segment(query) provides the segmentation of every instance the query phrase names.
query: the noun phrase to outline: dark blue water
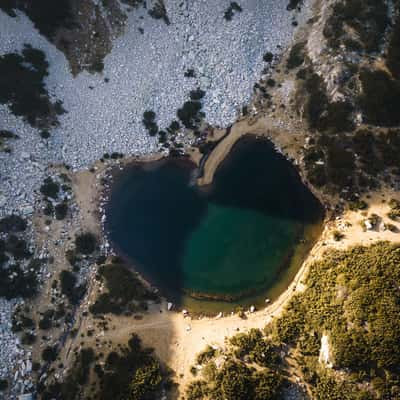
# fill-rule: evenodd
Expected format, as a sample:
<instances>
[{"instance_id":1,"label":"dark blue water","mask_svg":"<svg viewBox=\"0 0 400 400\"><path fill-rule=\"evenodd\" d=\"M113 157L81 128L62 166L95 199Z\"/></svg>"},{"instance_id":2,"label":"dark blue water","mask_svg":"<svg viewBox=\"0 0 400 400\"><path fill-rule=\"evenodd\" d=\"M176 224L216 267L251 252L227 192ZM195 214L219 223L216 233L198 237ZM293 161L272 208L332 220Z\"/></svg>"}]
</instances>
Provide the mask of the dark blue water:
<instances>
[{"instance_id":1,"label":"dark blue water","mask_svg":"<svg viewBox=\"0 0 400 400\"><path fill-rule=\"evenodd\" d=\"M200 188L192 185L193 164L181 159L167 159L160 161L133 165L125 169L116 179L111 195L108 210L108 229L111 240L116 246L146 278L168 296L178 302L184 292L196 297L231 300L247 296L274 286L290 260L295 248L303 238L307 226L320 223L323 214L321 205L308 189L303 185L294 167L283 156L276 152L270 142L246 137L237 142L229 155L216 171L212 185Z\"/></svg>"}]
</instances>

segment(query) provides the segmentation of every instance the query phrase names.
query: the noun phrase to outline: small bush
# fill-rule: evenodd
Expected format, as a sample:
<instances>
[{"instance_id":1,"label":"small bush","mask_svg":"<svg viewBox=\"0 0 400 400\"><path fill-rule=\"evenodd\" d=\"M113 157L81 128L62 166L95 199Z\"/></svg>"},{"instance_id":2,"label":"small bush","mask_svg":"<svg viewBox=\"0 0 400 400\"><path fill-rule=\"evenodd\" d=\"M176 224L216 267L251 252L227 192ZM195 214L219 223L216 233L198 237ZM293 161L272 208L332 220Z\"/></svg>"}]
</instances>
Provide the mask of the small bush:
<instances>
[{"instance_id":1,"label":"small bush","mask_svg":"<svg viewBox=\"0 0 400 400\"><path fill-rule=\"evenodd\" d=\"M335 230L333 233L333 237L335 241L340 241L344 238L344 234L339 231Z\"/></svg>"},{"instance_id":2,"label":"small bush","mask_svg":"<svg viewBox=\"0 0 400 400\"><path fill-rule=\"evenodd\" d=\"M305 55L304 46L305 48L305 42L299 42L301 43L297 43L291 48L287 62L287 65L286 65L288 69L292 69L296 68L300 66L304 63Z\"/></svg>"},{"instance_id":3,"label":"small bush","mask_svg":"<svg viewBox=\"0 0 400 400\"><path fill-rule=\"evenodd\" d=\"M40 188L40 192L45 196L50 198L57 199L59 194L60 188L59 184L56 182L50 177L49 177L44 180L44 182Z\"/></svg>"},{"instance_id":4,"label":"small bush","mask_svg":"<svg viewBox=\"0 0 400 400\"><path fill-rule=\"evenodd\" d=\"M269 52L268 52L264 54L263 59L264 62L271 63L273 60L273 53Z\"/></svg>"},{"instance_id":5,"label":"small bush","mask_svg":"<svg viewBox=\"0 0 400 400\"><path fill-rule=\"evenodd\" d=\"M62 201L64 202L57 204L54 208L56 220L62 220L66 218L68 211L68 204L66 201Z\"/></svg>"},{"instance_id":6,"label":"small bush","mask_svg":"<svg viewBox=\"0 0 400 400\"><path fill-rule=\"evenodd\" d=\"M77 253L83 254L86 255L92 254L97 248L97 239L95 235L93 233L89 232L78 234L75 239L75 244Z\"/></svg>"},{"instance_id":7,"label":"small bush","mask_svg":"<svg viewBox=\"0 0 400 400\"><path fill-rule=\"evenodd\" d=\"M77 304L83 296L85 292L86 288L85 286L77 286L77 279L75 275L71 272L67 270L63 270L60 274L60 281L61 291L68 299L72 304Z\"/></svg>"},{"instance_id":8,"label":"small bush","mask_svg":"<svg viewBox=\"0 0 400 400\"><path fill-rule=\"evenodd\" d=\"M52 346L47 346L42 352L42 359L47 362L52 362L56 360L58 354L56 346L50 347Z\"/></svg>"}]
</instances>

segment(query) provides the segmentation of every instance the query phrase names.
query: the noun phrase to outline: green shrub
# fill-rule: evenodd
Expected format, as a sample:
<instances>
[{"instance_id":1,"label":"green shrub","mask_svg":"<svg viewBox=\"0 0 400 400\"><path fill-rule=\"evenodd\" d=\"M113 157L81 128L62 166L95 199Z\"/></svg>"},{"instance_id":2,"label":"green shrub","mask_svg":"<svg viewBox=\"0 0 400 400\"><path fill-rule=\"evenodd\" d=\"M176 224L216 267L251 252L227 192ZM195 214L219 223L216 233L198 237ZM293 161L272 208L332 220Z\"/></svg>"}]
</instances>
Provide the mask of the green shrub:
<instances>
[{"instance_id":1,"label":"green shrub","mask_svg":"<svg viewBox=\"0 0 400 400\"><path fill-rule=\"evenodd\" d=\"M64 202L58 204L54 207L55 215L55 216L57 220L61 220L65 219L66 216L68 211L68 204L66 201L62 201Z\"/></svg>"},{"instance_id":2,"label":"green shrub","mask_svg":"<svg viewBox=\"0 0 400 400\"><path fill-rule=\"evenodd\" d=\"M50 198L57 199L60 189L59 184L56 182L50 177L49 177L44 180L44 182L40 188L40 192L45 196Z\"/></svg>"},{"instance_id":3,"label":"green shrub","mask_svg":"<svg viewBox=\"0 0 400 400\"><path fill-rule=\"evenodd\" d=\"M21 232L25 231L25 230L27 226L27 222L21 217L17 215L13 214L8 216L1 218L0 221L0 232L5 233L12 233Z\"/></svg>"},{"instance_id":4,"label":"green shrub","mask_svg":"<svg viewBox=\"0 0 400 400\"><path fill-rule=\"evenodd\" d=\"M48 74L48 64L45 55L42 51L35 49L26 44L21 54L13 53L0 55L0 103L8 105L13 114L24 117L32 126L39 126L48 125L56 122L55 118L56 110L55 103L51 102L45 86L44 79Z\"/></svg>"},{"instance_id":5,"label":"green shrub","mask_svg":"<svg viewBox=\"0 0 400 400\"><path fill-rule=\"evenodd\" d=\"M52 346L47 346L42 352L41 356L43 360L44 361L48 362L52 362L56 360L58 352L56 346L50 347Z\"/></svg>"},{"instance_id":6,"label":"green shrub","mask_svg":"<svg viewBox=\"0 0 400 400\"><path fill-rule=\"evenodd\" d=\"M300 342L307 332L313 332L317 339L328 332L335 368L357 373L359 377L344 386L314 370L313 379L314 392L319 399L336 398L357 399L356 394L360 392L357 384L374 377L374 371L379 370L385 382L383 392L379 398L390 397L392 392L400 390L398 365L400 365L400 323L396 316L400 311L400 305L398 301L398 289L392 284L400 279L400 246L382 242L368 247L355 247L346 251L332 251L325 254L323 258L312 265L305 283L306 290L292 299L286 311L274 324L274 335L282 340L295 344Z\"/></svg>"},{"instance_id":7,"label":"green shrub","mask_svg":"<svg viewBox=\"0 0 400 400\"><path fill-rule=\"evenodd\" d=\"M304 50L306 43L304 42L300 42L293 45L293 46L290 51L286 66L287 66L288 69L292 69L296 68L300 66L304 63L305 55L305 48Z\"/></svg>"},{"instance_id":8,"label":"green shrub","mask_svg":"<svg viewBox=\"0 0 400 400\"><path fill-rule=\"evenodd\" d=\"M128 266L121 264L109 264L100 266L98 276L104 281L107 292L101 294L89 308L93 314L111 313L119 315L126 311L134 311L139 308L140 302L147 300L156 300L157 296L146 288L135 273L129 270Z\"/></svg>"},{"instance_id":9,"label":"green shrub","mask_svg":"<svg viewBox=\"0 0 400 400\"><path fill-rule=\"evenodd\" d=\"M75 275L71 272L67 270L63 270L60 274L60 281L61 291L68 299L72 304L78 304L81 299L86 291L86 285L77 286L77 279Z\"/></svg>"},{"instance_id":10,"label":"green shrub","mask_svg":"<svg viewBox=\"0 0 400 400\"><path fill-rule=\"evenodd\" d=\"M344 238L344 234L342 232L335 230L333 233L333 237L335 241L340 241Z\"/></svg>"},{"instance_id":11,"label":"green shrub","mask_svg":"<svg viewBox=\"0 0 400 400\"><path fill-rule=\"evenodd\" d=\"M216 350L212 348L212 347L208 345L205 350L198 354L196 358L196 363L200 365L208 363L216 354Z\"/></svg>"},{"instance_id":12,"label":"green shrub","mask_svg":"<svg viewBox=\"0 0 400 400\"><path fill-rule=\"evenodd\" d=\"M201 103L197 101L188 101L183 104L182 108L179 108L177 112L177 116L185 127L189 129L194 129L200 121L202 117L202 113L200 112L202 107Z\"/></svg>"},{"instance_id":13,"label":"green shrub","mask_svg":"<svg viewBox=\"0 0 400 400\"><path fill-rule=\"evenodd\" d=\"M400 107L400 82L393 80L388 73L382 70L373 71L366 69L361 69L360 78L363 90L359 100L360 105L363 111L365 122L374 125L390 127L400 125L400 115L398 111Z\"/></svg>"},{"instance_id":14,"label":"green shrub","mask_svg":"<svg viewBox=\"0 0 400 400\"><path fill-rule=\"evenodd\" d=\"M76 236L75 241L76 251L81 254L88 255L92 254L97 248L97 239L95 235L93 233L89 232L84 232Z\"/></svg>"},{"instance_id":15,"label":"green shrub","mask_svg":"<svg viewBox=\"0 0 400 400\"><path fill-rule=\"evenodd\" d=\"M22 270L19 264L11 264L5 271L2 267L0 270L0 296L9 299L17 297L21 297L26 299L31 298L36 295L38 287L37 275L38 273L38 266L32 264L32 268L28 268L26 272Z\"/></svg>"}]
</instances>

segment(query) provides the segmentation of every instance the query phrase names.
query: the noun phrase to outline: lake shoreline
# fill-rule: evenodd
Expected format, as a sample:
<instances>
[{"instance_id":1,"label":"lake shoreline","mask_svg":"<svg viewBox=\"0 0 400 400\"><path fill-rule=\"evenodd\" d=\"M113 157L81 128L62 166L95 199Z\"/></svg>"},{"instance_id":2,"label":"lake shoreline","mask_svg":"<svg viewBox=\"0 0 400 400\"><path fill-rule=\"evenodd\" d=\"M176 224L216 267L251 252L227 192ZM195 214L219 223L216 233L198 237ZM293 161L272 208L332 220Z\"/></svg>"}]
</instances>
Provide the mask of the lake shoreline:
<instances>
[{"instance_id":1,"label":"lake shoreline","mask_svg":"<svg viewBox=\"0 0 400 400\"><path fill-rule=\"evenodd\" d=\"M274 274L273 284L269 283L258 284L245 290L235 293L218 293L182 288L177 292L167 288L143 267L139 267L111 238L108 217L103 224L103 233L110 244L114 253L124 258L141 277L146 283L148 287L155 288L162 296L175 304L179 309L188 308L199 313L208 312L202 307L212 302L211 310L221 307L225 310L234 308L241 305L247 307L250 303L260 307L265 304L265 300L271 301L278 297L276 287L284 288L289 283L298 269L306 258L309 251L318 239L320 229L313 229L311 234L303 237L304 225L296 235L295 243L288 254L287 253ZM111 168L109 175L111 182L102 194L105 214L106 217L111 203L110 197L120 178L134 169L149 171L156 170L169 162L188 169L191 175L195 175L197 164L192 157L173 158L156 155L144 159L136 158L132 160L122 160L121 165ZM273 142L264 136L254 135L241 135L229 149L231 150L240 143L264 142L276 152L276 147ZM197 189L202 192L211 190L211 183L200 186L197 178L196 183ZM295 179L300 179L299 185L303 185L297 170L293 165L288 166L296 175ZM225 162L229 163L230 150L219 165ZM323 219L322 214L316 225L323 226ZM296 255L296 268L291 264L295 253ZM306 241L308 250L302 249L298 251L298 247L304 247ZM230 134L225 134L222 138L227 138ZM193 301L198 303L193 307ZM323 208L320 203L321 210L323 214ZM209 155L213 156L213 150ZM190 298L189 303L186 298ZM309 189L304 187L305 191Z\"/></svg>"}]
</instances>

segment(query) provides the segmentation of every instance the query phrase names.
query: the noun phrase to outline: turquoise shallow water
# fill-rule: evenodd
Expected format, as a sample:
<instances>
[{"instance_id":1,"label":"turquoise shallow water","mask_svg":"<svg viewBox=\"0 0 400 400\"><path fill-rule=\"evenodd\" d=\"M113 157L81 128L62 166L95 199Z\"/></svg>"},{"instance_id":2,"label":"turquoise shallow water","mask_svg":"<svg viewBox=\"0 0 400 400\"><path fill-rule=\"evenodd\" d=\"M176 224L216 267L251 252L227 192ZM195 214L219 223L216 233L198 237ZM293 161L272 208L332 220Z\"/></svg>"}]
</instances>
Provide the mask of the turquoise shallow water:
<instances>
[{"instance_id":1,"label":"turquoise shallow water","mask_svg":"<svg viewBox=\"0 0 400 400\"><path fill-rule=\"evenodd\" d=\"M288 246L296 241L301 224L292 221L263 214L257 211L221 206L210 204L206 215L187 241L185 248L182 266L185 278L184 287L200 293L213 293L222 295L239 294L243 292L247 292L273 284L275 274L287 256ZM275 234L270 232L272 226Z\"/></svg>"},{"instance_id":2,"label":"turquoise shallow water","mask_svg":"<svg viewBox=\"0 0 400 400\"><path fill-rule=\"evenodd\" d=\"M233 300L247 297L268 289L279 283L308 227L320 223L322 215L322 209L318 201L302 183L295 169L283 156L276 152L268 141L245 137L236 144L227 158L217 169L212 186L200 189L192 183L193 165L183 159L166 159L161 161L133 165L127 168L117 177L111 194L107 215L107 226L110 237L116 248L130 260L136 269L170 298L179 303L185 293L198 298L209 298L221 300Z\"/></svg>"}]
</instances>

